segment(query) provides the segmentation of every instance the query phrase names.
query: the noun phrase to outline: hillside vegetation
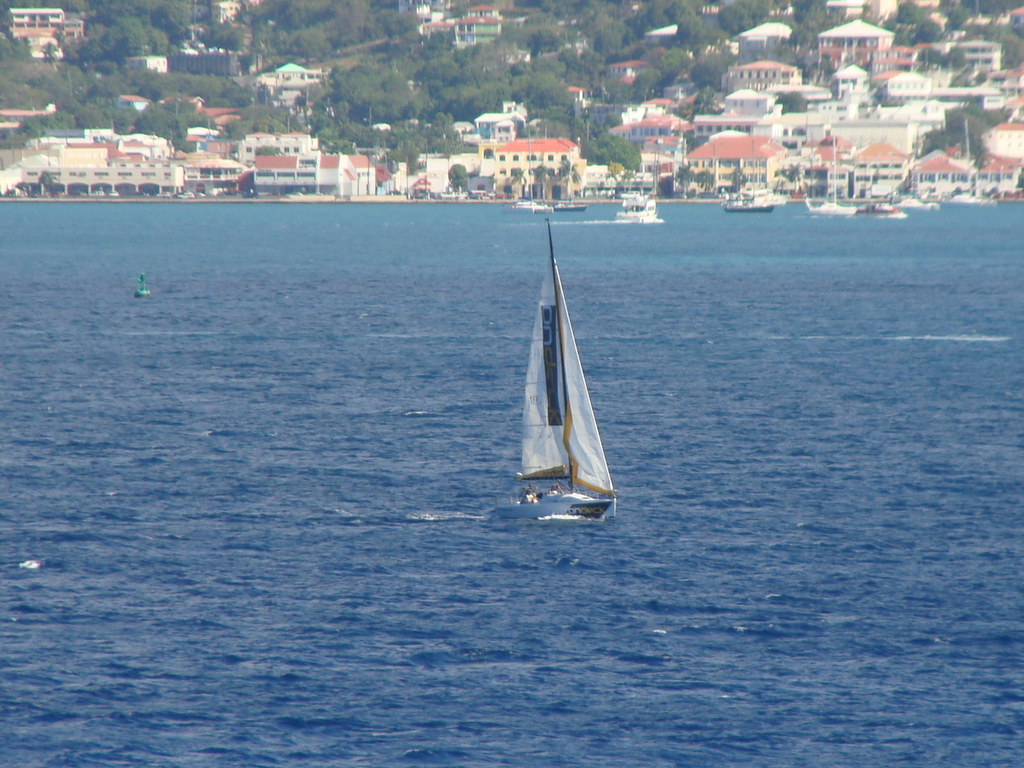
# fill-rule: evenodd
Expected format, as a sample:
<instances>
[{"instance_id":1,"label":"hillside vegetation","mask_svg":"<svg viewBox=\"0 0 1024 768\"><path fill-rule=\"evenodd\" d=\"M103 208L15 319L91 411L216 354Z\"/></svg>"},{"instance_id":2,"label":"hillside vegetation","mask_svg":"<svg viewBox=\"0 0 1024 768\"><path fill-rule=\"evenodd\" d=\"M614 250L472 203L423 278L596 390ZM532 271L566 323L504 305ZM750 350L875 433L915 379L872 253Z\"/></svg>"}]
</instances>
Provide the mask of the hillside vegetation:
<instances>
[{"instance_id":1,"label":"hillside vegetation","mask_svg":"<svg viewBox=\"0 0 1024 768\"><path fill-rule=\"evenodd\" d=\"M225 128L231 137L255 130L310 130L326 149L377 148L403 160L424 151L453 151L459 144L453 121L468 121L511 100L527 105L537 135L562 136L581 142L588 158L606 160L631 151L586 122L573 118L567 86L579 86L608 103L634 102L660 95L665 86L688 81L704 92L697 106L707 108L726 68L735 61L724 43L734 34L776 17L795 28L791 43L773 52L776 59L802 67L807 83L822 79L813 52L817 33L839 23L820 0L794 0L791 15L779 16L790 5L782 0L740 0L719 10L717 25L706 23L697 0L655 0L615 3L602 0L529 0L499 7L507 21L497 42L457 50L443 35L421 38L414 15L399 16L394 0L269 0L251 9L234 24L210 24L209 11L192 20L192 5L184 0L63 0L59 6L86 19L86 40L65 42L63 62L33 61L24 45L0 39L0 98L4 107L40 108L51 102L59 108L54 114L32 119L4 141L13 147L51 127L100 127L153 132L181 143L187 126L205 124L184 99L199 95L209 107L240 107L243 119ZM238 51L244 66L262 71L292 60L305 65L329 64L334 69L328 86L310 92L307 104L293 114L254 105L253 90L242 79L133 71L123 65L130 56L171 54L187 44ZM921 8L907 3L887 26L897 32L897 43L929 42L944 33ZM1005 66L1014 66L1024 60L1024 41L1006 27L988 27L970 31L1003 44ZM608 75L608 63L639 58L652 65L628 85ZM158 103L140 114L114 107L120 94L137 94ZM963 28L973 13L948 0L942 2L949 29ZM654 48L644 41L644 32L677 23L678 35ZM979 12L993 14L1015 7L1021 0L977 0ZM464 2L450 8L452 18L464 14L472 4ZM383 121L392 125L391 132L373 131L370 126ZM509 65L523 53L529 52L529 60ZM0 0L4 12L12 3Z\"/></svg>"}]
</instances>

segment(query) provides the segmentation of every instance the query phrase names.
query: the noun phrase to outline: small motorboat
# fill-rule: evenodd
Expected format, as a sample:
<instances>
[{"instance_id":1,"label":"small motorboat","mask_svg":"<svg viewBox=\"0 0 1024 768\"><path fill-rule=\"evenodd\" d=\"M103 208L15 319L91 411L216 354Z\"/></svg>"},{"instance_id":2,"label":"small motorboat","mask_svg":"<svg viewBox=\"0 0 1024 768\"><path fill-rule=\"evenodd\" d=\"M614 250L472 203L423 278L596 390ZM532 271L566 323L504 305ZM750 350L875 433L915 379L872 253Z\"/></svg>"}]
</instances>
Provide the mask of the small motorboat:
<instances>
[{"instance_id":1,"label":"small motorboat","mask_svg":"<svg viewBox=\"0 0 1024 768\"><path fill-rule=\"evenodd\" d=\"M663 220L658 217L657 204L654 199L641 194L629 194L622 197L622 209L616 215L616 222L625 223L663 223Z\"/></svg>"},{"instance_id":2,"label":"small motorboat","mask_svg":"<svg viewBox=\"0 0 1024 768\"><path fill-rule=\"evenodd\" d=\"M902 211L899 207L889 204L876 202L863 205L856 209L855 215L860 216L868 216L880 218L906 218L907 214Z\"/></svg>"},{"instance_id":3,"label":"small motorboat","mask_svg":"<svg viewBox=\"0 0 1024 768\"><path fill-rule=\"evenodd\" d=\"M723 202L723 209L727 212L754 213L771 213L777 205L785 204L785 199L766 189L761 189L741 193L730 197Z\"/></svg>"}]
</instances>

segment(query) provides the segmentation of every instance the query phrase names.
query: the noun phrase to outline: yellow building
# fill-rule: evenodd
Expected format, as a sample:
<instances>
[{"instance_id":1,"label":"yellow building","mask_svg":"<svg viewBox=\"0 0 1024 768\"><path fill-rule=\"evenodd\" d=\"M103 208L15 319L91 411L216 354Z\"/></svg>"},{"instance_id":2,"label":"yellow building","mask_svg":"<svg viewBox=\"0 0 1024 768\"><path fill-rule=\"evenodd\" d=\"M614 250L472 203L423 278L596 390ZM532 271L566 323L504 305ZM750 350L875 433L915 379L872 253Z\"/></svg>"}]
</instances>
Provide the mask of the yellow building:
<instances>
[{"instance_id":1,"label":"yellow building","mask_svg":"<svg viewBox=\"0 0 1024 768\"><path fill-rule=\"evenodd\" d=\"M510 197L529 197L549 199L568 199L580 191L585 176L586 162L580 155L580 149L572 140L560 139L519 139L498 147L480 147L481 159L494 159L494 190Z\"/></svg>"}]
</instances>

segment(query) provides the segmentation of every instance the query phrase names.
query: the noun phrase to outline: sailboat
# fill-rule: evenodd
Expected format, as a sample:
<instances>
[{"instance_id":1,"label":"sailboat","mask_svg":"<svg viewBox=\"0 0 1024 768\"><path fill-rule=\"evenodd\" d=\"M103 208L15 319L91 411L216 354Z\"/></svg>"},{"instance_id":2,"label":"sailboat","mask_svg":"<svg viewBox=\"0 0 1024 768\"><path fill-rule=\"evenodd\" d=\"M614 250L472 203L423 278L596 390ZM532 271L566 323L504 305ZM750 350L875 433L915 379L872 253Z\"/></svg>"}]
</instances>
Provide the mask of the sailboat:
<instances>
[{"instance_id":1,"label":"sailboat","mask_svg":"<svg viewBox=\"0 0 1024 768\"><path fill-rule=\"evenodd\" d=\"M832 148L833 152L832 165L832 200L828 199L815 203L809 199L805 201L809 212L814 215L847 216L856 215L856 207L838 203L837 164L838 149L837 140L833 138Z\"/></svg>"},{"instance_id":2,"label":"sailboat","mask_svg":"<svg viewBox=\"0 0 1024 768\"><path fill-rule=\"evenodd\" d=\"M977 194L977 173L971 161L969 132L966 118L964 124L965 153L968 164L971 187L970 191L961 191L956 193L946 200L947 203L958 205L973 205L992 206L996 204L994 199L982 197Z\"/></svg>"},{"instance_id":3,"label":"sailboat","mask_svg":"<svg viewBox=\"0 0 1024 768\"><path fill-rule=\"evenodd\" d=\"M603 519L615 517L616 494L609 471L573 333L555 258L549 220L548 229L550 261L541 290L527 369L522 440L522 470L515 478L524 484L519 494L494 510L496 516L504 518L557 519Z\"/></svg>"}]
</instances>

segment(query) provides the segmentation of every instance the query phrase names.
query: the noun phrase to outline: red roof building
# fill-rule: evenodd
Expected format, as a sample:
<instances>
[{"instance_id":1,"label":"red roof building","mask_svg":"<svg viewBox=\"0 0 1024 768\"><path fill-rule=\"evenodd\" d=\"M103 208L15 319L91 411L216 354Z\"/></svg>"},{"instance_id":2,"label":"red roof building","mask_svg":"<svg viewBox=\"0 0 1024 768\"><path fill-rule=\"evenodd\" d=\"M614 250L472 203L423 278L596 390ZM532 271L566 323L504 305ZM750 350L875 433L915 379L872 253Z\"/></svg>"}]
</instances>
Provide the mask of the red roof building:
<instances>
[{"instance_id":1,"label":"red roof building","mask_svg":"<svg viewBox=\"0 0 1024 768\"><path fill-rule=\"evenodd\" d=\"M721 134L710 139L707 143L689 153L686 157L694 177L690 183L701 183L695 177L704 172L710 173L713 180L712 189L718 192L727 188L740 189L748 187L759 188L770 188L774 186L781 162L787 154L787 149L770 137L727 134Z\"/></svg>"}]
</instances>

